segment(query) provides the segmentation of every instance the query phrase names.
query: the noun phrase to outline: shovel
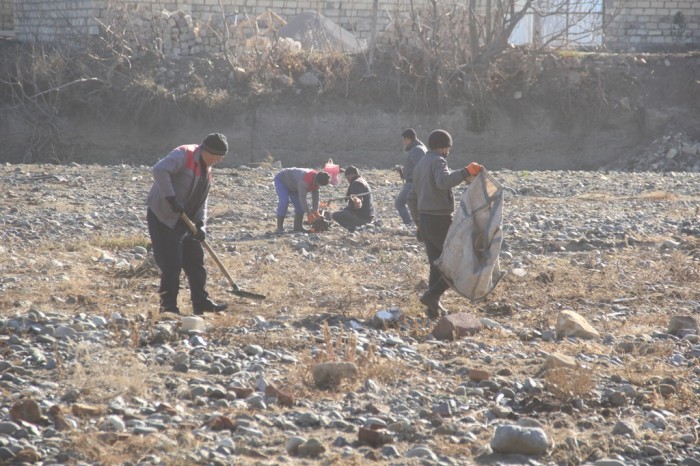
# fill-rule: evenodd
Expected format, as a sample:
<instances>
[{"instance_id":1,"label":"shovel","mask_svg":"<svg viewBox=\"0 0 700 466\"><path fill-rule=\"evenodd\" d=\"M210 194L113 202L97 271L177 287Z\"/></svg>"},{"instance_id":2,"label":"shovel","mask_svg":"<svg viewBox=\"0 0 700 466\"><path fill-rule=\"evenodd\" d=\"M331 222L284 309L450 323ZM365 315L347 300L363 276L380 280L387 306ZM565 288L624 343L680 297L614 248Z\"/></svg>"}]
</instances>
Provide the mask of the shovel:
<instances>
[{"instance_id":1,"label":"shovel","mask_svg":"<svg viewBox=\"0 0 700 466\"><path fill-rule=\"evenodd\" d=\"M207 241L205 240L201 242L217 265L228 280L232 288L231 292L235 295L238 296L256 300L262 300L266 298L266 296L252 292L241 290L237 284L236 284L224 265ZM197 232L197 228L184 212L180 214L180 219L184 222L193 234Z\"/></svg>"}]
</instances>

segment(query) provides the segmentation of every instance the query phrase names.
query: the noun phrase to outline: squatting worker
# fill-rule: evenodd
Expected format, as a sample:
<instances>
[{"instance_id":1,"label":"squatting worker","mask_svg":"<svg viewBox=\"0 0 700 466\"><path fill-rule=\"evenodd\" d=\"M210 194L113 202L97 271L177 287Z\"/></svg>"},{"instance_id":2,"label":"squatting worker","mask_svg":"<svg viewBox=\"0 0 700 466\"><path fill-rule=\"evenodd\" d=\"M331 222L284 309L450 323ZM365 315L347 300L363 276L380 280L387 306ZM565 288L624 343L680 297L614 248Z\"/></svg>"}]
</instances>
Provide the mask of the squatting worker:
<instances>
[{"instance_id":1,"label":"squatting worker","mask_svg":"<svg viewBox=\"0 0 700 466\"><path fill-rule=\"evenodd\" d=\"M292 167L283 169L274 176L274 184L278 197L278 205L276 213L277 219L277 233L284 233L284 223L290 201L294 207L294 231L303 232L309 232L303 226L304 214L308 215L308 223L312 223L319 215L318 211L319 205L319 187L328 185L330 181L330 175L324 171L318 171L310 169ZM309 191L312 196L312 206L310 210L307 198Z\"/></svg>"},{"instance_id":2,"label":"squatting worker","mask_svg":"<svg viewBox=\"0 0 700 466\"><path fill-rule=\"evenodd\" d=\"M404 183L403 187L395 199L395 206L404 224L408 226L415 223L417 228L417 233L419 236L419 219L418 212L416 208L416 197L413 188L413 171L416 165L427 151L427 147L418 139L414 129L408 128L401 133L404 150L406 154L403 166L401 172Z\"/></svg>"},{"instance_id":3,"label":"squatting worker","mask_svg":"<svg viewBox=\"0 0 700 466\"><path fill-rule=\"evenodd\" d=\"M375 214L370 186L355 166L349 166L345 171L345 177L349 184L346 194L348 201L347 206L343 209L332 214L332 219L351 232L354 232L356 228L366 224L372 222Z\"/></svg>"},{"instance_id":4,"label":"squatting worker","mask_svg":"<svg viewBox=\"0 0 700 466\"><path fill-rule=\"evenodd\" d=\"M457 170L449 170L446 160L452 145L452 138L448 132L438 129L430 134L428 142L429 150L418 163L413 171L414 188L416 193L422 234L430 267L429 278L429 288L420 298L421 303L427 306L427 317L436 318L446 311L440 303L441 296L449 287L448 283L443 279L438 269L433 263L442 253L444 242L451 224L455 204L452 189L463 181L471 182L482 167L475 163Z\"/></svg>"},{"instance_id":5,"label":"squatting worker","mask_svg":"<svg viewBox=\"0 0 700 466\"><path fill-rule=\"evenodd\" d=\"M221 161L227 152L228 144L224 134L214 133L206 136L201 144L182 145L176 148L155 164L152 170L154 181L147 199L147 221L155 259L161 271L160 291L160 311L180 314L177 304L180 275L183 268L189 283L193 310L195 315L225 310L228 304L217 304L210 299L206 289L206 271L204 267L204 254L201 242L206 238L205 227L208 195L212 180L212 166ZM193 235L180 217L183 212L196 224L197 232Z\"/></svg>"}]
</instances>

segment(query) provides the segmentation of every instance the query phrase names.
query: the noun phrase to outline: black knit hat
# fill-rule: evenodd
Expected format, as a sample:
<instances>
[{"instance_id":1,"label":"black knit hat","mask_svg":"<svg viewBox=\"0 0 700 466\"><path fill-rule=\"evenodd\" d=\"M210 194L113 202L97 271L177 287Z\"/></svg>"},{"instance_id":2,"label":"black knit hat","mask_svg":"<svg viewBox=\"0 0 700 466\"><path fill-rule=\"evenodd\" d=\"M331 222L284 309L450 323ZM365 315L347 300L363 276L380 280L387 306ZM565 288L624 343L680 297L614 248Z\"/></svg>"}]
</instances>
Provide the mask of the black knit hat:
<instances>
[{"instance_id":1,"label":"black knit hat","mask_svg":"<svg viewBox=\"0 0 700 466\"><path fill-rule=\"evenodd\" d=\"M205 137L202 143L202 148L208 152L212 154L222 156L226 155L228 148L228 144L225 135L218 133L212 133Z\"/></svg>"},{"instance_id":2,"label":"black knit hat","mask_svg":"<svg viewBox=\"0 0 700 466\"><path fill-rule=\"evenodd\" d=\"M411 140L415 140L417 137L415 130L411 128L409 128L400 133L403 138Z\"/></svg>"},{"instance_id":3,"label":"black knit hat","mask_svg":"<svg viewBox=\"0 0 700 466\"><path fill-rule=\"evenodd\" d=\"M452 147L452 139L449 133L443 130L439 129L433 131L430 135L428 141L428 145L430 149L435 149L448 148Z\"/></svg>"},{"instance_id":4,"label":"black knit hat","mask_svg":"<svg viewBox=\"0 0 700 466\"><path fill-rule=\"evenodd\" d=\"M360 176L358 168L354 166L348 166L345 170L345 176Z\"/></svg>"},{"instance_id":5,"label":"black knit hat","mask_svg":"<svg viewBox=\"0 0 700 466\"><path fill-rule=\"evenodd\" d=\"M327 172L323 171L319 171L321 172L316 173L314 180L315 183L320 186L325 186L329 184L330 180L330 176Z\"/></svg>"}]
</instances>

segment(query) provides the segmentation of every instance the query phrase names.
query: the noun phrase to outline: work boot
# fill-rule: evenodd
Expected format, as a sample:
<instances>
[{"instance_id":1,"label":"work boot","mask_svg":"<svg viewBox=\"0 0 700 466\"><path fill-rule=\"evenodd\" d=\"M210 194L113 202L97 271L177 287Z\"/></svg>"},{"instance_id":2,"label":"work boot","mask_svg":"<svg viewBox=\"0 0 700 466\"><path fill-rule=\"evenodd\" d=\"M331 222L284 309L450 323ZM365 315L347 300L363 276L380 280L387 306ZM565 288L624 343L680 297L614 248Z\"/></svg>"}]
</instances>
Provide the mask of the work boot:
<instances>
[{"instance_id":1,"label":"work boot","mask_svg":"<svg viewBox=\"0 0 700 466\"><path fill-rule=\"evenodd\" d=\"M177 306L171 307L167 307L161 306L159 311L162 315L164 313L175 314L179 315L180 314L180 310Z\"/></svg>"},{"instance_id":2,"label":"work boot","mask_svg":"<svg viewBox=\"0 0 700 466\"><path fill-rule=\"evenodd\" d=\"M303 214L299 215L295 215L294 218L294 226L293 231L298 232L309 233L309 230L305 229L303 226Z\"/></svg>"},{"instance_id":3,"label":"work boot","mask_svg":"<svg viewBox=\"0 0 700 466\"><path fill-rule=\"evenodd\" d=\"M284 223L285 217L277 217L277 228L276 232L279 233L284 233Z\"/></svg>"},{"instance_id":4,"label":"work boot","mask_svg":"<svg viewBox=\"0 0 700 466\"><path fill-rule=\"evenodd\" d=\"M429 292L429 291L420 296L420 302L427 306L426 314L428 318L432 319L436 319L444 315L446 315L447 311L440 302L440 297Z\"/></svg>"},{"instance_id":5,"label":"work boot","mask_svg":"<svg viewBox=\"0 0 700 466\"><path fill-rule=\"evenodd\" d=\"M210 300L208 300L201 305L195 306L193 310L194 315L202 315L206 312L217 312L224 311L228 308L228 304L224 303L220 304L215 303Z\"/></svg>"}]
</instances>

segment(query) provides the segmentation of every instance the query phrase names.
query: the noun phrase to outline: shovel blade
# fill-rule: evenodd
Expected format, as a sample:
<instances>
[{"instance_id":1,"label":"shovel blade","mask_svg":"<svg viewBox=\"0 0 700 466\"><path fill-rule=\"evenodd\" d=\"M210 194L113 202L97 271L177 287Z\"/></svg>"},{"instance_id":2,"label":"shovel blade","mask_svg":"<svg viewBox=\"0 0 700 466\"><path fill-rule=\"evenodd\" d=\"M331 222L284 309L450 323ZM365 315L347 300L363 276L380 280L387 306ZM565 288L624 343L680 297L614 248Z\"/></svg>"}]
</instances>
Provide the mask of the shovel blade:
<instances>
[{"instance_id":1,"label":"shovel blade","mask_svg":"<svg viewBox=\"0 0 700 466\"><path fill-rule=\"evenodd\" d=\"M266 296L264 295L239 289L234 288L230 290L230 292L237 296L256 300L262 300L266 299Z\"/></svg>"}]
</instances>

